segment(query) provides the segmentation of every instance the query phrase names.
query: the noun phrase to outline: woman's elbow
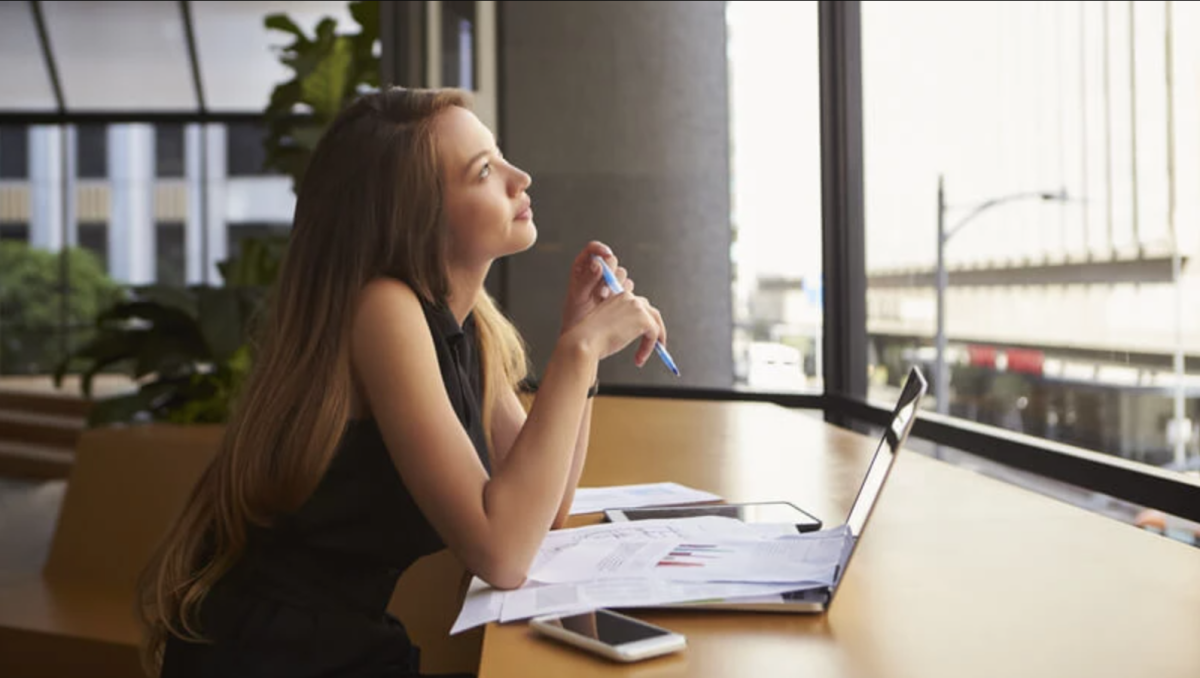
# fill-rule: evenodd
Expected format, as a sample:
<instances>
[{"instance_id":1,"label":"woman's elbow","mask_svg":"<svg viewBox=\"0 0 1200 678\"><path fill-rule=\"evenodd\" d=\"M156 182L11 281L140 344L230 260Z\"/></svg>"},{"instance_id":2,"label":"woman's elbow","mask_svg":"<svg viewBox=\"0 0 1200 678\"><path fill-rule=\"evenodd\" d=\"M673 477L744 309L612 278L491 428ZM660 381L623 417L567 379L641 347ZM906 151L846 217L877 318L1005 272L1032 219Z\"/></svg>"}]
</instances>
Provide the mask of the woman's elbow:
<instances>
[{"instance_id":1,"label":"woman's elbow","mask_svg":"<svg viewBox=\"0 0 1200 678\"><path fill-rule=\"evenodd\" d=\"M526 582L528 572L518 568L496 568L489 571L479 574L480 578L490 586L496 589L503 590L513 590L519 588Z\"/></svg>"},{"instance_id":2,"label":"woman's elbow","mask_svg":"<svg viewBox=\"0 0 1200 678\"><path fill-rule=\"evenodd\" d=\"M518 588L524 584L528 577L529 570L532 565L532 557L519 557L513 553L501 551L485 554L476 562L476 566L471 569L478 577L494 588L504 590L510 590Z\"/></svg>"}]
</instances>

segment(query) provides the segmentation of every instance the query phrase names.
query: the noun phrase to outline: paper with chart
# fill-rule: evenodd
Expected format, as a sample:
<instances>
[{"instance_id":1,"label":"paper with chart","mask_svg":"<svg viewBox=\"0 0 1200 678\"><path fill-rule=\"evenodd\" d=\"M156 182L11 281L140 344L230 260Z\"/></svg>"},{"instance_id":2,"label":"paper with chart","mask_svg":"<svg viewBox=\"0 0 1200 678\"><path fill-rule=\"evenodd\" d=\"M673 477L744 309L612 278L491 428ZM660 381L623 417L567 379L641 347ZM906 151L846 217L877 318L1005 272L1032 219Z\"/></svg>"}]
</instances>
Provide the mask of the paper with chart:
<instances>
[{"instance_id":1,"label":"paper with chart","mask_svg":"<svg viewBox=\"0 0 1200 678\"><path fill-rule=\"evenodd\" d=\"M638 577L678 581L741 582L832 585L846 538L839 531L825 531L772 539L765 539L735 535L715 535L702 538L672 536L610 541L593 539L585 540L539 560L529 574L530 579L545 583L583 582L604 579Z\"/></svg>"},{"instance_id":2,"label":"paper with chart","mask_svg":"<svg viewBox=\"0 0 1200 678\"><path fill-rule=\"evenodd\" d=\"M721 500L720 496L691 488L672 482L589 488L577 488L569 515L598 512L612 508L630 508L698 503Z\"/></svg>"},{"instance_id":3,"label":"paper with chart","mask_svg":"<svg viewBox=\"0 0 1200 678\"><path fill-rule=\"evenodd\" d=\"M565 550L584 544L613 544L619 542L640 542L683 538L724 536L750 539L767 538L797 534L793 526L788 524L748 524L736 519L722 516L701 516L681 519L657 519L620 523L604 523L583 527L551 531L544 540L531 567L531 573Z\"/></svg>"},{"instance_id":4,"label":"paper with chart","mask_svg":"<svg viewBox=\"0 0 1200 678\"><path fill-rule=\"evenodd\" d=\"M517 590L498 591L476 577L472 581L459 616L451 630L451 635L493 621L508 621L546 614L609 607L632 607L705 600L777 595L801 587L793 583L785 584L686 582L644 577L621 578L599 578L593 581L547 584L531 580ZM713 539L717 537L735 537L747 540L797 536L792 525L748 525L732 518L709 516L685 519L640 521L633 523L605 524L554 531L547 536L532 567L531 572L559 555L581 545L635 543L658 539Z\"/></svg>"}]
</instances>

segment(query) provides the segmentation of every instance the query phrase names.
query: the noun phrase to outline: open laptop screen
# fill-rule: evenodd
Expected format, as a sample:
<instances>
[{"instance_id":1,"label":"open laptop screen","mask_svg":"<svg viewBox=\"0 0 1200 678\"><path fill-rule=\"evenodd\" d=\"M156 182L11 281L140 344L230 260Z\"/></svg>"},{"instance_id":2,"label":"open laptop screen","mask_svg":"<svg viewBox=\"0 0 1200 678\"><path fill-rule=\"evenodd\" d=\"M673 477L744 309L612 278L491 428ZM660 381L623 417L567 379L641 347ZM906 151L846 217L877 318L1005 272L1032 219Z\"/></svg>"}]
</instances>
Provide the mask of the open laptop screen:
<instances>
[{"instance_id":1,"label":"open laptop screen","mask_svg":"<svg viewBox=\"0 0 1200 678\"><path fill-rule=\"evenodd\" d=\"M918 404L927 389L926 381L915 367L910 372L894 410L891 421L885 430L848 517L847 523L852 537L856 538L860 536L874 506L897 453L906 440L916 418Z\"/></svg>"}]
</instances>

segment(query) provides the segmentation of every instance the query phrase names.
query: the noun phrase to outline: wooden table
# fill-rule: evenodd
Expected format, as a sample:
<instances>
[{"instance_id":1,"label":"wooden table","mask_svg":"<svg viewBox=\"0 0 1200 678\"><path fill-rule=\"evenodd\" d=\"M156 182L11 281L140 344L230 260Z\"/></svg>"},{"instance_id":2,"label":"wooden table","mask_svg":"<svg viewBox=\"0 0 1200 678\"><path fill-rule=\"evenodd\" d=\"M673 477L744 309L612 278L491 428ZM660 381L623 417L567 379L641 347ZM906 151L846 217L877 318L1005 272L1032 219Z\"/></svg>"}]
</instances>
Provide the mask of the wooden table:
<instances>
[{"instance_id":1,"label":"wooden table","mask_svg":"<svg viewBox=\"0 0 1200 678\"><path fill-rule=\"evenodd\" d=\"M830 612L816 617L756 613L635 611L631 614L686 634L690 647L683 653L631 665L618 665L532 635L526 623L492 624L485 631L480 678L552 676L820 676L1067 678L1200 676L1200 550L986 477L909 452L901 453ZM582 485L594 486L671 480L719 494L730 501L788 500L817 514L829 527L843 523L877 440L828 425L815 416L761 403L599 398L596 407L590 453ZM595 516L580 517L573 524L596 522Z\"/></svg>"}]
</instances>

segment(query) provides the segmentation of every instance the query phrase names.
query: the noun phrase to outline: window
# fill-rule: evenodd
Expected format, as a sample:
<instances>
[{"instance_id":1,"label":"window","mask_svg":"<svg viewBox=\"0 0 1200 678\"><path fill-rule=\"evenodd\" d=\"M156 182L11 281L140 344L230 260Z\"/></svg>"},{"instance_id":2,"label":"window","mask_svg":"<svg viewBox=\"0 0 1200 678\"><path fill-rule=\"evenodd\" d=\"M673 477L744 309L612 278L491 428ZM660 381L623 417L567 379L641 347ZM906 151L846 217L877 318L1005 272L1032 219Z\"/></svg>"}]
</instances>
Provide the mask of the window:
<instances>
[{"instance_id":1,"label":"window","mask_svg":"<svg viewBox=\"0 0 1200 678\"><path fill-rule=\"evenodd\" d=\"M107 223L80 223L78 227L78 243L80 247L93 253L101 264L103 270L108 271L108 244Z\"/></svg>"},{"instance_id":2,"label":"window","mask_svg":"<svg viewBox=\"0 0 1200 678\"><path fill-rule=\"evenodd\" d=\"M776 392L821 391L822 295L820 108L816 2L730 2L727 9L730 104L733 293L735 386L745 389ZM780 81L779 73L787 72L786 84Z\"/></svg>"},{"instance_id":3,"label":"window","mask_svg":"<svg viewBox=\"0 0 1200 678\"><path fill-rule=\"evenodd\" d=\"M108 176L107 162L108 158L107 126L100 124L82 124L77 127L76 134L76 172L78 177L82 179L102 179Z\"/></svg>"},{"instance_id":4,"label":"window","mask_svg":"<svg viewBox=\"0 0 1200 678\"><path fill-rule=\"evenodd\" d=\"M1185 37L1200 31L1200 11L1178 2L1169 14L1164 3L935 3L870 1L862 3L863 120L868 332L871 397L889 401L910 363L920 364L931 379L930 403L951 415L1179 471L1200 467L1200 325L1183 300L1196 299L1197 275L1180 265L1198 244L1200 195L1190 189L1200 179L1200 94L1191 85L1200 73L1200 46Z\"/></svg>"},{"instance_id":5,"label":"window","mask_svg":"<svg viewBox=\"0 0 1200 678\"><path fill-rule=\"evenodd\" d=\"M27 224L9 223L0 223L0 242L6 241L27 243L29 239L29 228Z\"/></svg>"},{"instance_id":6,"label":"window","mask_svg":"<svg viewBox=\"0 0 1200 678\"><path fill-rule=\"evenodd\" d=\"M185 176L185 141L184 128L182 124L169 124L159 123L155 127L156 176L160 178L177 178Z\"/></svg>"},{"instance_id":7,"label":"window","mask_svg":"<svg viewBox=\"0 0 1200 678\"><path fill-rule=\"evenodd\" d=\"M441 23L442 71L442 85L472 90L477 85L476 28L476 3L472 0L445 0L441 3L442 19Z\"/></svg>"},{"instance_id":8,"label":"window","mask_svg":"<svg viewBox=\"0 0 1200 678\"><path fill-rule=\"evenodd\" d=\"M264 146L265 131L258 123L238 122L227 125L226 131L228 175L232 177L239 176L259 176L267 173L264 167L266 158Z\"/></svg>"},{"instance_id":9,"label":"window","mask_svg":"<svg viewBox=\"0 0 1200 678\"><path fill-rule=\"evenodd\" d=\"M23 125L0 125L0 179L23 179L28 178L28 128Z\"/></svg>"},{"instance_id":10,"label":"window","mask_svg":"<svg viewBox=\"0 0 1200 678\"><path fill-rule=\"evenodd\" d=\"M185 227L183 223L173 222L166 222L156 224L156 282L161 285L184 286L186 282L186 248Z\"/></svg>"}]
</instances>

